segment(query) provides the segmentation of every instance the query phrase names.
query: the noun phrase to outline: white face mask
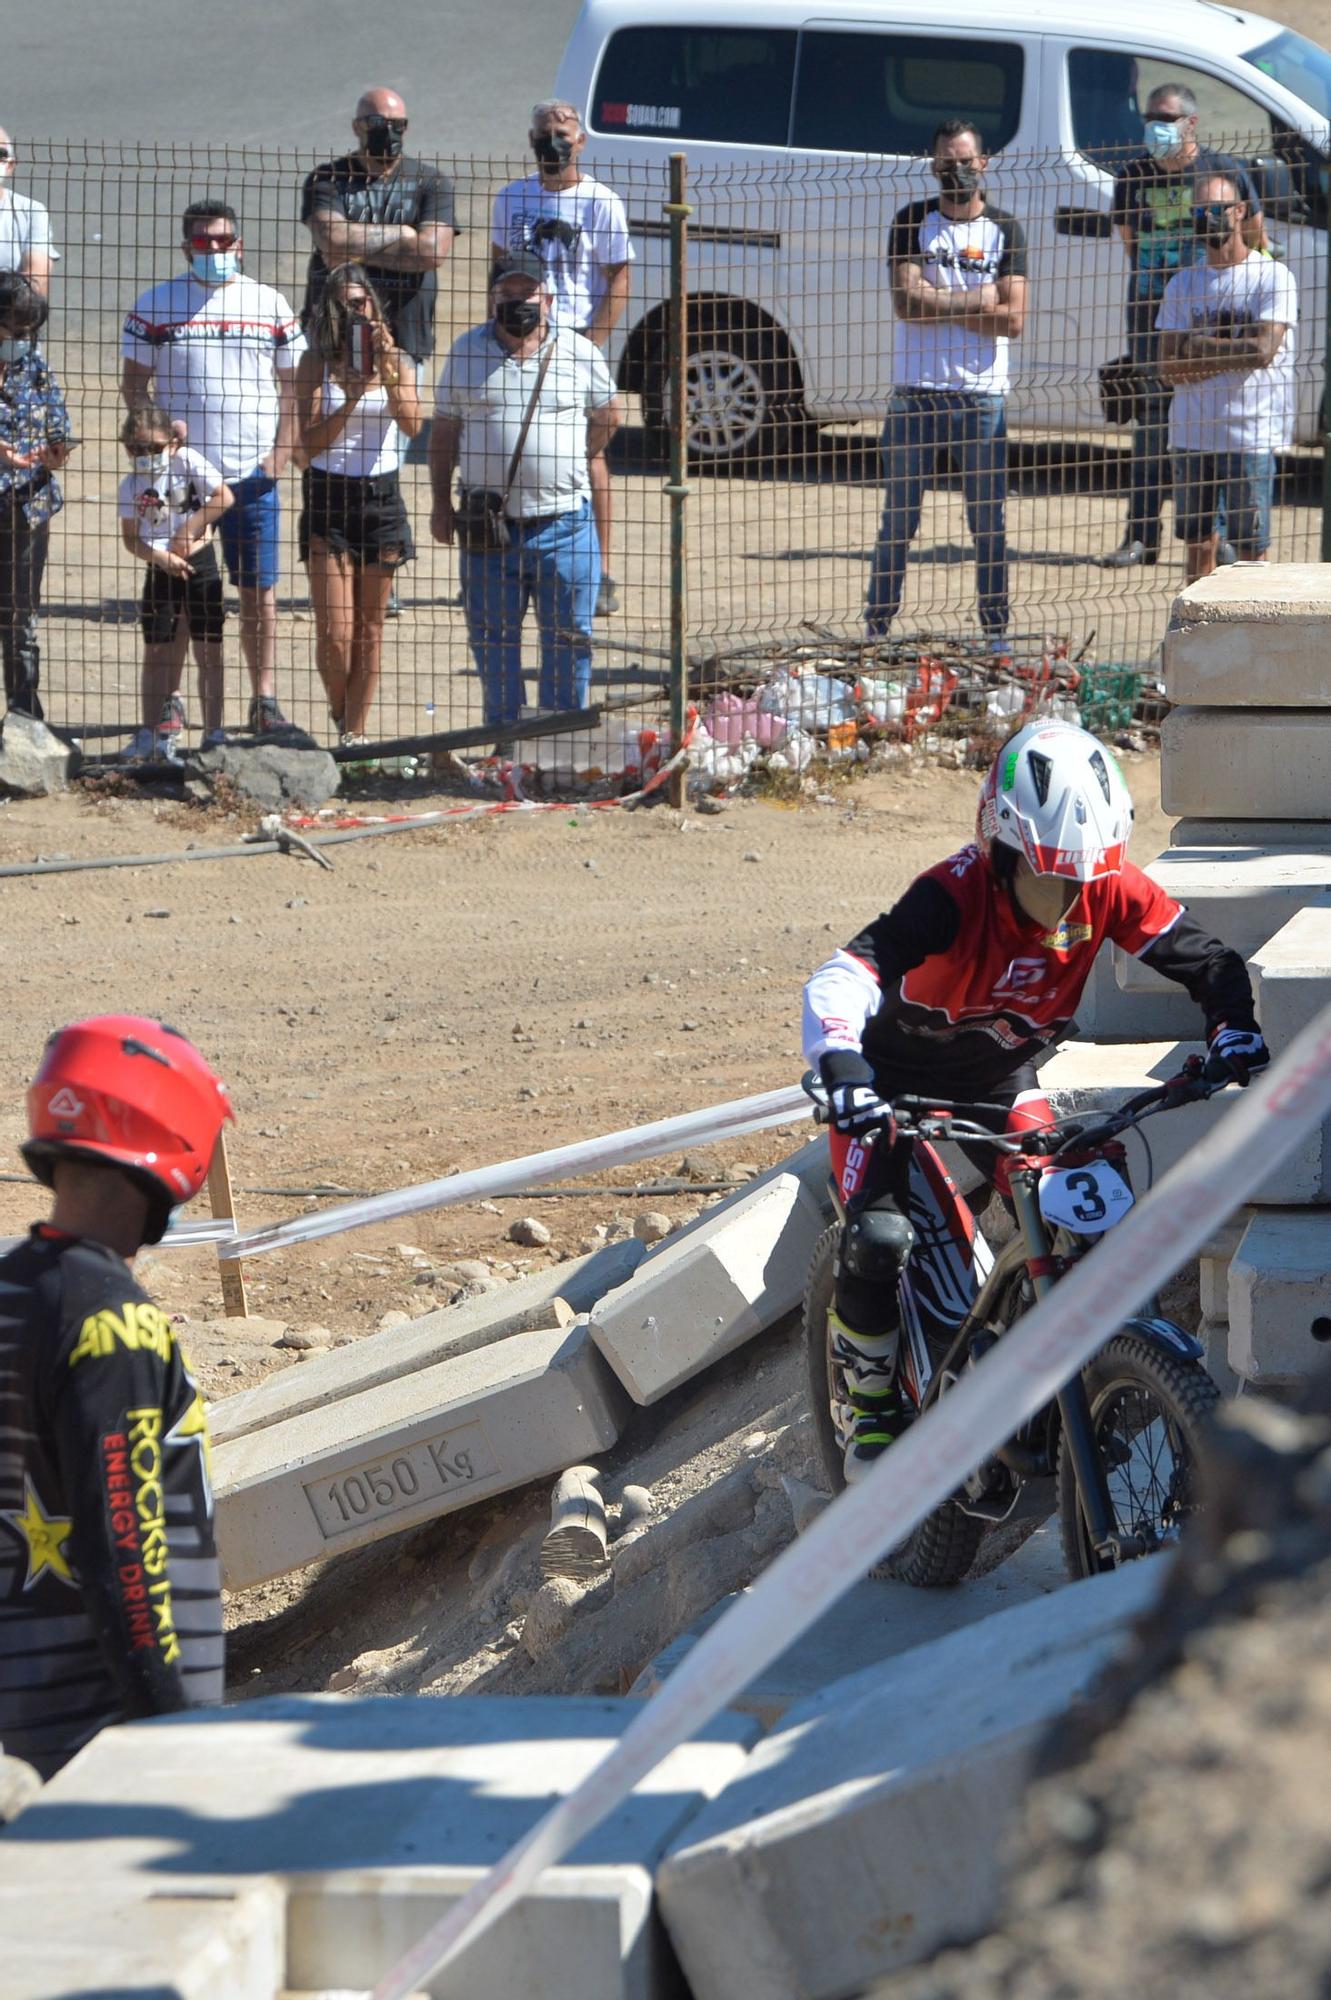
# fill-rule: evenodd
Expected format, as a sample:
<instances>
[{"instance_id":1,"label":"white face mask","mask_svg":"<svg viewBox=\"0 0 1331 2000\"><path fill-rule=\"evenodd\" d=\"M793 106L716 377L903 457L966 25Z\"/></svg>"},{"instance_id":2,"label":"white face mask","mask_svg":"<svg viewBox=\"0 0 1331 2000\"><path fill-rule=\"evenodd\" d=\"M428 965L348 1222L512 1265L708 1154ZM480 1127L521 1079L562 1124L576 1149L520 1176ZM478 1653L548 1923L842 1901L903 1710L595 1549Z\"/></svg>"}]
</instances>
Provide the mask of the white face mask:
<instances>
[{"instance_id":1,"label":"white face mask","mask_svg":"<svg viewBox=\"0 0 1331 2000\"><path fill-rule=\"evenodd\" d=\"M162 477L170 466L170 451L163 450L152 454L135 454L132 461L135 472L141 476Z\"/></svg>"}]
</instances>

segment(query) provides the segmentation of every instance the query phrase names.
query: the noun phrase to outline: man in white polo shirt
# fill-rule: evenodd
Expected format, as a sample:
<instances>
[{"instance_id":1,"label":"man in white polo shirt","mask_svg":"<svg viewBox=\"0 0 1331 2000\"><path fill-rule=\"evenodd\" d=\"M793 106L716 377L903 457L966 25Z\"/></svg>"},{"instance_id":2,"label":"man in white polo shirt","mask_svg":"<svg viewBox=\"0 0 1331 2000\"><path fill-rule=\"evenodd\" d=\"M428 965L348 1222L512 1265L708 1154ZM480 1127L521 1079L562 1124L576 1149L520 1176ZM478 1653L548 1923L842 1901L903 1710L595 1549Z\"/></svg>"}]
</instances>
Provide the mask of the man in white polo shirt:
<instances>
[{"instance_id":1,"label":"man in white polo shirt","mask_svg":"<svg viewBox=\"0 0 1331 2000\"><path fill-rule=\"evenodd\" d=\"M553 327L551 294L540 259L523 253L496 265L491 284L492 317L453 342L439 385L430 444L433 536L442 543L462 542L459 567L470 642L482 685L485 722L499 726L517 722L527 696L522 664L522 629L527 605L534 604L540 638L539 702L543 708L562 711L590 706L591 628L600 574L600 551L591 509L588 463L604 451L621 418L613 381L600 351L580 333ZM529 405L533 415L503 508L502 545L484 545L472 526L478 515L468 496L503 495ZM451 483L456 469L463 493L455 503Z\"/></svg>"},{"instance_id":2,"label":"man in white polo shirt","mask_svg":"<svg viewBox=\"0 0 1331 2000\"><path fill-rule=\"evenodd\" d=\"M204 199L188 206L182 218L183 248L189 270L145 292L125 319L122 347L122 393L131 410L153 398L172 419L185 423L187 444L215 466L235 496L218 532L226 564L240 595L242 649L253 686L248 725L259 734L286 724L275 695L276 611L280 510L277 481L291 457L296 435L295 371L306 344L284 295L241 274L243 243L235 210L225 203Z\"/></svg>"},{"instance_id":3,"label":"man in white polo shirt","mask_svg":"<svg viewBox=\"0 0 1331 2000\"><path fill-rule=\"evenodd\" d=\"M0 127L0 270L18 271L43 297L48 293L51 265L57 255L52 246L49 215L41 203L12 189L12 178L16 163L16 149L9 133Z\"/></svg>"},{"instance_id":4,"label":"man in white polo shirt","mask_svg":"<svg viewBox=\"0 0 1331 2000\"><path fill-rule=\"evenodd\" d=\"M1026 285L1026 243L1020 223L988 201L983 180L988 161L981 136L969 122L957 118L940 125L933 141L933 170L939 195L904 206L894 218L887 261L897 324L893 361L894 386L882 439L885 486L884 508L865 606L866 635L885 636L900 609L909 547L919 527L924 492L940 450L949 449L959 469L975 551L980 629L990 652L1005 652L1009 619L1008 564L1005 528L1006 468L1005 398L1009 373L1009 343L1023 331Z\"/></svg>"}]
</instances>

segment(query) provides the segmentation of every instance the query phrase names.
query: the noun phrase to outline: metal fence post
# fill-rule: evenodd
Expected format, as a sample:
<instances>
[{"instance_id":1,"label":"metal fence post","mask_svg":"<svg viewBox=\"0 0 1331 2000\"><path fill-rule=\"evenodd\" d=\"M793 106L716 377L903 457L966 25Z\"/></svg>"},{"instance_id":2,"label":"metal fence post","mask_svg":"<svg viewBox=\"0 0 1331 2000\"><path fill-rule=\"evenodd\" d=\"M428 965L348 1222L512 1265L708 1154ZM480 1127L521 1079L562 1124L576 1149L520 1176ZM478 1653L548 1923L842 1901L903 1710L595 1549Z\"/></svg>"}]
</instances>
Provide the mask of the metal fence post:
<instances>
[{"instance_id":1,"label":"metal fence post","mask_svg":"<svg viewBox=\"0 0 1331 2000\"><path fill-rule=\"evenodd\" d=\"M669 715L673 754L682 743L686 722L687 692L687 632L685 596L687 387L686 382L687 325L687 220L692 208L687 200L687 160L683 152L670 155L670 198L665 207L670 227L670 305L667 342L667 370L669 385L669 480L664 490L670 502L669 646L670 656ZM682 768L670 777L670 804L682 808L687 796L687 773Z\"/></svg>"}]
</instances>

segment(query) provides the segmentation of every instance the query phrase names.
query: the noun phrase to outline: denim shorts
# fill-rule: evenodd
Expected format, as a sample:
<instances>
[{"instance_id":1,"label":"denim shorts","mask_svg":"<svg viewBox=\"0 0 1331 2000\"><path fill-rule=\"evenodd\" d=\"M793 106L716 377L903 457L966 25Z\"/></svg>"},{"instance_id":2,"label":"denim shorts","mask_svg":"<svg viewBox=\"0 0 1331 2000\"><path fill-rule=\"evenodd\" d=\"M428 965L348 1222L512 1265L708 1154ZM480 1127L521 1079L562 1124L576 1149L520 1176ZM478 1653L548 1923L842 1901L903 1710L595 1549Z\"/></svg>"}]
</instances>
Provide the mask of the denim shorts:
<instances>
[{"instance_id":1,"label":"denim shorts","mask_svg":"<svg viewBox=\"0 0 1331 2000\"><path fill-rule=\"evenodd\" d=\"M236 587L265 589L276 584L279 576L280 503L276 479L257 471L243 479L229 482L235 503L221 517L217 532L229 575Z\"/></svg>"},{"instance_id":2,"label":"denim shorts","mask_svg":"<svg viewBox=\"0 0 1331 2000\"><path fill-rule=\"evenodd\" d=\"M1275 472L1275 453L1270 451L1212 453L1174 450L1171 454L1176 537L1192 545L1204 544L1214 532L1216 509L1222 493L1225 501L1226 536L1242 558L1263 555L1269 547Z\"/></svg>"}]
</instances>

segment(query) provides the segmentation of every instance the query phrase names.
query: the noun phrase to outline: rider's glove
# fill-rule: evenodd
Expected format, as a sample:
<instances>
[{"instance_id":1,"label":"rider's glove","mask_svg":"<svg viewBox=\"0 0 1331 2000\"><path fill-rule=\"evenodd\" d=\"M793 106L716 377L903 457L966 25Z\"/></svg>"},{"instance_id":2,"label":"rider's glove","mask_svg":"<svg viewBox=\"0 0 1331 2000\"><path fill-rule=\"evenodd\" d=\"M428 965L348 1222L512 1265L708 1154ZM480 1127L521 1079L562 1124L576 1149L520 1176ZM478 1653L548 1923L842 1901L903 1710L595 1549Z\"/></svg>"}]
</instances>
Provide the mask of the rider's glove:
<instances>
[{"instance_id":1,"label":"rider's glove","mask_svg":"<svg viewBox=\"0 0 1331 2000\"><path fill-rule=\"evenodd\" d=\"M890 1140L892 1120L890 1104L883 1100L872 1085L858 1082L841 1082L832 1086L828 1094L832 1125L841 1134L853 1137L862 1136L872 1131L882 1131Z\"/></svg>"},{"instance_id":2,"label":"rider's glove","mask_svg":"<svg viewBox=\"0 0 1331 2000\"><path fill-rule=\"evenodd\" d=\"M1268 1065L1271 1055L1260 1032L1235 1029L1222 1024L1211 1033L1204 1073L1207 1082L1222 1085L1232 1081L1246 1088L1252 1074Z\"/></svg>"}]
</instances>

